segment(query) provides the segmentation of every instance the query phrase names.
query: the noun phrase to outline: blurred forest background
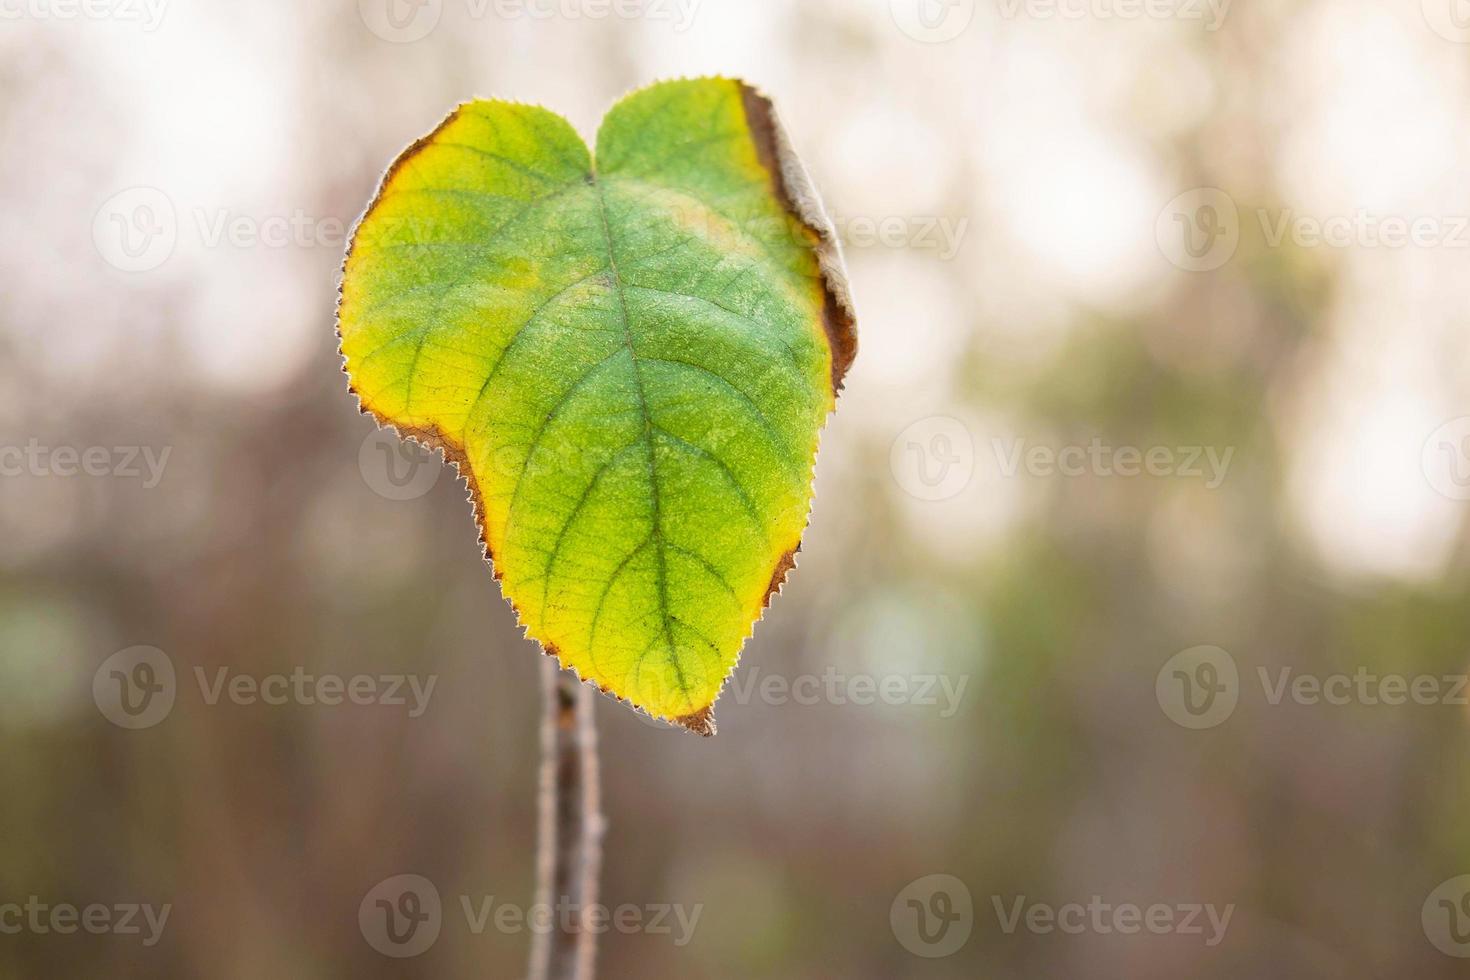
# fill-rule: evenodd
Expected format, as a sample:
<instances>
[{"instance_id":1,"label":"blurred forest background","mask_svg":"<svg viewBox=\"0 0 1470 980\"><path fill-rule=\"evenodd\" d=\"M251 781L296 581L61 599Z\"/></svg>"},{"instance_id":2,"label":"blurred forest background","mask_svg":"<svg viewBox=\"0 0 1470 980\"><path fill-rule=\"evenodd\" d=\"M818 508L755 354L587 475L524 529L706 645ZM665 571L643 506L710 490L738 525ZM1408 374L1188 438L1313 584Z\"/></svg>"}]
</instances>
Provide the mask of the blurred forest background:
<instances>
[{"instance_id":1,"label":"blurred forest background","mask_svg":"<svg viewBox=\"0 0 1470 980\"><path fill-rule=\"evenodd\" d=\"M746 648L711 741L668 730L600 700L607 817L605 903L700 908L689 942L647 931L603 937L601 976L624 978L1462 977L1469 948L1451 880L1470 871L1470 716L1448 681L1468 671L1470 257L1470 33L1449 0L1288 0L1213 8L1195 0L1136 8L1125 0L684 0L546 0L535 8L460 0L279 2L103 0L68 19L66 0L7 0L0 11L0 517L0 902L172 904L162 937L0 931L0 977L519 977L527 932L468 926L458 897L532 902L539 663L478 554L463 487L439 464L389 456L346 392L332 327L343 239L394 154L476 94L547 104L590 135L616 96L662 76L727 73L771 93L846 239L863 347L823 441L812 521L797 570ZM195 676L404 675L437 683L423 712L389 704L211 703ZM1234 906L1225 936L1003 928L1017 896L1027 902ZM415 959L382 956L359 928L359 903L382 880L423 874L445 902L440 938ZM108 658L139 645L158 648L177 672L172 711L135 731L108 719ZM1337 705L1272 688L1288 675L1435 677L1443 697L1395 705L1356 692ZM1172 701L1180 676L1217 687L1235 708L1201 720ZM916 936L905 908L957 915L949 956ZM950 876L946 900L903 898L934 874ZM1131 473L1123 450L1156 451L1154 472ZM92 474L57 448L99 449ZM1210 670L1170 658L1207 645ZM1424 234L1392 241L1395 220Z\"/></svg>"}]
</instances>

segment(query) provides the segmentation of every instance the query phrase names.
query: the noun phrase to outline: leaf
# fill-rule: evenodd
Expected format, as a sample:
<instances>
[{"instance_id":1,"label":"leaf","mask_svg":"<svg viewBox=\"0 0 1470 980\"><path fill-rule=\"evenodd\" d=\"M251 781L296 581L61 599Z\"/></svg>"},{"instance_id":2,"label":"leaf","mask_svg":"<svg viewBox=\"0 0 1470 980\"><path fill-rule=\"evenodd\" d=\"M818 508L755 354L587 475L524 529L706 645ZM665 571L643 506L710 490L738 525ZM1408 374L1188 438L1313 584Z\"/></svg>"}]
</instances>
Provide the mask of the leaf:
<instances>
[{"instance_id":1,"label":"leaf","mask_svg":"<svg viewBox=\"0 0 1470 980\"><path fill-rule=\"evenodd\" d=\"M486 555L528 634L582 678L652 714L706 735L714 733L712 706L764 607L793 564L810 508L812 473L819 433L857 349L854 320L835 235L766 98L737 80L709 78L659 83L626 96L604 117L593 156L567 121L540 107L485 100L466 103L395 161L354 233L344 266L337 323L346 372L364 413L443 452L467 480Z\"/></svg>"}]
</instances>

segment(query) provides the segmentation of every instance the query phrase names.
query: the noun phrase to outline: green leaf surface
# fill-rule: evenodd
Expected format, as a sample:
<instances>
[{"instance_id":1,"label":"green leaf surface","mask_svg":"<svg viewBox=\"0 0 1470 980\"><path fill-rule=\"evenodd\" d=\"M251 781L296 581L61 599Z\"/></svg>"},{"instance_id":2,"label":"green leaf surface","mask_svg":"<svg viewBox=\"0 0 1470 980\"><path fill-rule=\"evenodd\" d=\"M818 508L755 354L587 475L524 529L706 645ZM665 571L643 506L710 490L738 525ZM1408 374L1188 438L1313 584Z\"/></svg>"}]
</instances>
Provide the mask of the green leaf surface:
<instances>
[{"instance_id":1,"label":"green leaf surface","mask_svg":"<svg viewBox=\"0 0 1470 980\"><path fill-rule=\"evenodd\" d=\"M604 118L593 155L566 120L540 107L484 100L464 104L394 162L353 236L344 267L338 326L346 372L365 413L446 453L469 484L486 553L529 635L581 677L657 716L710 735L713 704L769 599L792 566L807 520L818 435L856 350L855 327L835 235L767 100L739 81L711 78L659 83L623 98Z\"/></svg>"}]
</instances>

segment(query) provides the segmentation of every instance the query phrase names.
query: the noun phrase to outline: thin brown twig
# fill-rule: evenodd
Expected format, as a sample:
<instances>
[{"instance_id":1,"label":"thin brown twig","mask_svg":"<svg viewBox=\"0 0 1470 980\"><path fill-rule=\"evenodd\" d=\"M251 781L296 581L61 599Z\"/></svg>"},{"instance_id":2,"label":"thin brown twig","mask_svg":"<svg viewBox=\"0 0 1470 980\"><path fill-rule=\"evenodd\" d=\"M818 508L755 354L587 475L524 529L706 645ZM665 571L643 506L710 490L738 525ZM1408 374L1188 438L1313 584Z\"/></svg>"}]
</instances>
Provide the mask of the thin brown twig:
<instances>
[{"instance_id":1,"label":"thin brown twig","mask_svg":"<svg viewBox=\"0 0 1470 980\"><path fill-rule=\"evenodd\" d=\"M595 691L568 671L561 670L556 658L547 656L542 665L544 712L541 733L542 763L540 773L537 872L537 905L551 910L549 928L534 932L528 980L592 980L595 971L596 937L590 917L598 899L604 820L601 811L597 735L595 725Z\"/></svg>"}]
</instances>

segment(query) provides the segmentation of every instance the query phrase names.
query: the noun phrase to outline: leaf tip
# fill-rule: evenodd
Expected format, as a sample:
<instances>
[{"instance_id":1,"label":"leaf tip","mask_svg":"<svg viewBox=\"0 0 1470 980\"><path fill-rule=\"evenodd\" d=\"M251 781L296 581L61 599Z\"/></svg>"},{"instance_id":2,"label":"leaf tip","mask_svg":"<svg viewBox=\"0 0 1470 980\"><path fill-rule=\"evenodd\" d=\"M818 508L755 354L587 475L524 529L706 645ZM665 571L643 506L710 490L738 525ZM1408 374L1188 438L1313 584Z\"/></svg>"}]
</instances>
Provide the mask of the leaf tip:
<instances>
[{"instance_id":1,"label":"leaf tip","mask_svg":"<svg viewBox=\"0 0 1470 980\"><path fill-rule=\"evenodd\" d=\"M706 738L714 736L717 732L717 728L713 714L713 705L709 705L697 712L672 719L675 725Z\"/></svg>"}]
</instances>

